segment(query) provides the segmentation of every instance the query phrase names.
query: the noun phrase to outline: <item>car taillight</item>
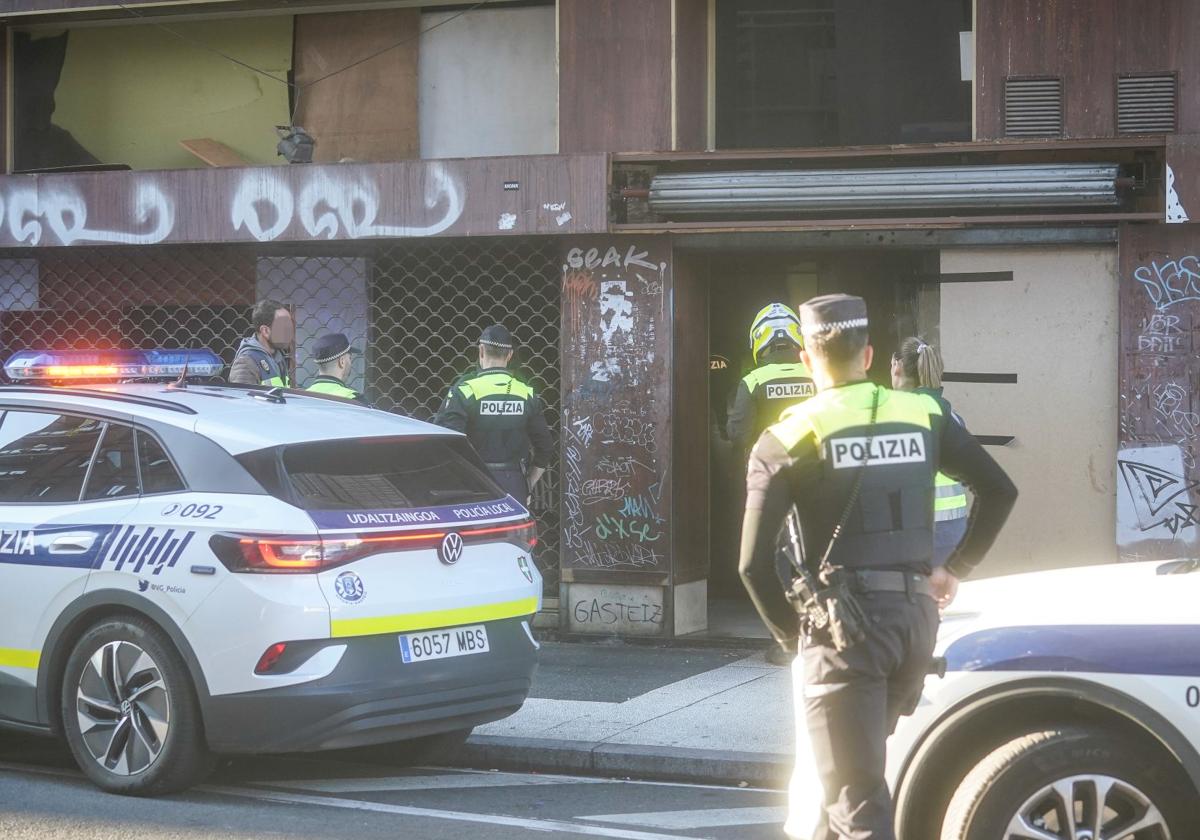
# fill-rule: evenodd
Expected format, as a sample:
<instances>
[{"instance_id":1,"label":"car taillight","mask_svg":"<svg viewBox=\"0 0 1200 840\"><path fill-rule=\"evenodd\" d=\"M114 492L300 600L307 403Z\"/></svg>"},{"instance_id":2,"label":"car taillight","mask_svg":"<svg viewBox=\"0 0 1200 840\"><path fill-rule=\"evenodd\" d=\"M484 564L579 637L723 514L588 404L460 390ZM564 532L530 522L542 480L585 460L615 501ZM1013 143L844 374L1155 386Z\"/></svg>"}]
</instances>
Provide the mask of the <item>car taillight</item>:
<instances>
[{"instance_id":1,"label":"car taillight","mask_svg":"<svg viewBox=\"0 0 1200 840\"><path fill-rule=\"evenodd\" d=\"M468 528L410 532L376 533L335 538L307 537L288 537L218 534L210 537L210 546L218 558L230 571L276 573L322 571L376 554L437 548L447 534L455 530L467 545L491 542L509 542L529 552L537 545L536 525L531 519L516 522Z\"/></svg>"},{"instance_id":2,"label":"car taillight","mask_svg":"<svg viewBox=\"0 0 1200 840\"><path fill-rule=\"evenodd\" d=\"M255 674L264 674L268 673L272 670L282 657L287 647L286 643L281 642L273 644L266 649L260 658L254 670Z\"/></svg>"}]
</instances>

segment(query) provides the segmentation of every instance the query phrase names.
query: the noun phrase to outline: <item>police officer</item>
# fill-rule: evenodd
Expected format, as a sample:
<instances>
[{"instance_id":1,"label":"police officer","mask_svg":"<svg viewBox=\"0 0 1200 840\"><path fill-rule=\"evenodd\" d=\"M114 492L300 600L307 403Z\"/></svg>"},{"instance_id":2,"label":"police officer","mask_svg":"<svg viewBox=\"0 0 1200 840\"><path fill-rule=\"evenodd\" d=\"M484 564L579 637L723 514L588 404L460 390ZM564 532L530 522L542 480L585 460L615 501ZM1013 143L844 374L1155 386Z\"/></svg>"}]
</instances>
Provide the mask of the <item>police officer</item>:
<instances>
[{"instance_id":1,"label":"police officer","mask_svg":"<svg viewBox=\"0 0 1200 840\"><path fill-rule=\"evenodd\" d=\"M914 335L902 341L899 350L892 355L891 376L893 388L927 394L939 402L944 414L965 427L965 423L959 414L953 410L943 391L942 380L944 365L939 349ZM965 535L968 515L968 499L963 486L939 471L935 481L934 516L934 565L943 565Z\"/></svg>"},{"instance_id":2,"label":"police officer","mask_svg":"<svg viewBox=\"0 0 1200 840\"><path fill-rule=\"evenodd\" d=\"M553 440L544 416L542 402L529 386L517 379L507 368L513 356L513 340L507 329L499 325L492 325L483 330L479 343L479 371L455 382L434 421L438 424L465 433L486 463L498 483L519 502L528 503L530 490L537 482L550 464L553 453ZM533 448L532 465L527 478L524 464Z\"/></svg>"},{"instance_id":3,"label":"police officer","mask_svg":"<svg viewBox=\"0 0 1200 840\"><path fill-rule=\"evenodd\" d=\"M331 333L320 337L314 344L313 359L318 366L319 374L308 386L308 391L332 395L366 404L365 396L349 387L345 384L351 374L353 358L362 354L358 348L352 347L347 336L342 333Z\"/></svg>"},{"instance_id":4,"label":"police officer","mask_svg":"<svg viewBox=\"0 0 1200 840\"><path fill-rule=\"evenodd\" d=\"M286 350L290 348L295 338L295 327L290 311L280 302L266 298L256 303L251 314L253 334L242 341L237 350L229 373L229 383L290 387Z\"/></svg>"},{"instance_id":5,"label":"police officer","mask_svg":"<svg viewBox=\"0 0 1200 840\"><path fill-rule=\"evenodd\" d=\"M753 320L750 331L750 347L757 367L744 377L738 387L728 422L728 435L743 462L750 449L764 430L777 421L784 410L814 395L816 391L809 371L800 358L802 343L799 319L791 308L781 303L772 303L760 310Z\"/></svg>"},{"instance_id":6,"label":"police officer","mask_svg":"<svg viewBox=\"0 0 1200 840\"><path fill-rule=\"evenodd\" d=\"M866 378L872 358L865 301L845 294L812 298L800 308L806 361L819 392L761 435L750 457L740 568L743 582L777 642L795 649L801 622L782 590L775 566L776 536L793 504L798 515L801 562L825 582L842 582L863 607L865 634L838 650L834 635L811 628L802 645L803 686L796 686L797 703L803 701L815 764L824 788L823 815L814 839L893 840L892 804L885 778L885 742L900 716L914 710L932 661L939 607L950 604L960 578L968 574L988 551L1015 502L1016 488L984 449L929 396L884 390ZM975 503L967 536L944 568L931 568L934 476L939 469L974 490Z\"/></svg>"}]
</instances>

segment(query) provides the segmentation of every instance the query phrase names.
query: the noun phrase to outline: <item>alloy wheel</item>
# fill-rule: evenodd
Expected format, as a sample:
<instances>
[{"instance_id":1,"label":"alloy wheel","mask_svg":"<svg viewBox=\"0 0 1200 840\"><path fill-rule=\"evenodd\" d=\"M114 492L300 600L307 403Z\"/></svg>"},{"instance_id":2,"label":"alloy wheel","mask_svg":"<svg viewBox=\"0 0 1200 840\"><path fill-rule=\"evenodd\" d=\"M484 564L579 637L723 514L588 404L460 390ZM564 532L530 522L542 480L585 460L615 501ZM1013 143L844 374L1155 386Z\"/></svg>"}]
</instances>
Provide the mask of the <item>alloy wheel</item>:
<instances>
[{"instance_id":1,"label":"alloy wheel","mask_svg":"<svg viewBox=\"0 0 1200 840\"><path fill-rule=\"evenodd\" d=\"M103 768L117 775L130 776L143 772L152 765L162 751L170 725L170 700L161 671L151 656L135 644L125 641L113 641L104 644L91 657L81 673L77 690L77 712L82 739L89 753Z\"/></svg>"},{"instance_id":2,"label":"alloy wheel","mask_svg":"<svg viewBox=\"0 0 1200 840\"><path fill-rule=\"evenodd\" d=\"M1012 817L1003 836L1004 840L1172 840L1165 818L1153 802L1143 791L1121 780L1103 775L1081 775L1062 779L1045 786L1028 799Z\"/></svg>"}]
</instances>

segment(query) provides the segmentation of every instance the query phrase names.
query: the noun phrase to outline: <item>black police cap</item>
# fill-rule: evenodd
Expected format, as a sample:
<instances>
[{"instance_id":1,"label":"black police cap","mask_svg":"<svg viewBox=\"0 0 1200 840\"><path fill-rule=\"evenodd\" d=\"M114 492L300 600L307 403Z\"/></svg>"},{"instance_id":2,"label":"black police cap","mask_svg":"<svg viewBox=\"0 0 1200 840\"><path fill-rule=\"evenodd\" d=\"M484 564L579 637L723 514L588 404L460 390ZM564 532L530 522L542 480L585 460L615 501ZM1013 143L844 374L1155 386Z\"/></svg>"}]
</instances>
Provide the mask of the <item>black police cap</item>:
<instances>
[{"instance_id":1,"label":"black police cap","mask_svg":"<svg viewBox=\"0 0 1200 840\"><path fill-rule=\"evenodd\" d=\"M514 345L512 337L508 330L501 325L496 324L487 327L483 330L479 342L480 344L504 350L512 350Z\"/></svg>"},{"instance_id":2,"label":"black police cap","mask_svg":"<svg viewBox=\"0 0 1200 840\"><path fill-rule=\"evenodd\" d=\"M323 364L331 361L347 353L360 354L360 350L351 346L348 337L343 333L331 333L322 336L315 341L313 353L313 358L316 363Z\"/></svg>"}]
</instances>

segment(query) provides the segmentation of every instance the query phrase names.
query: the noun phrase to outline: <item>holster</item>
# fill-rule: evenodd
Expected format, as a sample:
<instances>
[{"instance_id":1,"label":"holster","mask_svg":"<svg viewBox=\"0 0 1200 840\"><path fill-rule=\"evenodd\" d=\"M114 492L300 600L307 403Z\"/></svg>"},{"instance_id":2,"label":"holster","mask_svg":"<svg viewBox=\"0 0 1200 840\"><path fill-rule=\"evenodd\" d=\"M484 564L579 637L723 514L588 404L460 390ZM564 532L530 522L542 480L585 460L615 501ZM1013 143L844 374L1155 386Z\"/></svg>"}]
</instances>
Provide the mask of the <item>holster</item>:
<instances>
[{"instance_id":1,"label":"holster","mask_svg":"<svg viewBox=\"0 0 1200 840\"><path fill-rule=\"evenodd\" d=\"M813 581L818 586L814 592L809 580L796 578L787 594L799 614L801 632L806 644L830 644L840 653L865 640L868 619L846 573L836 569L828 569Z\"/></svg>"}]
</instances>

